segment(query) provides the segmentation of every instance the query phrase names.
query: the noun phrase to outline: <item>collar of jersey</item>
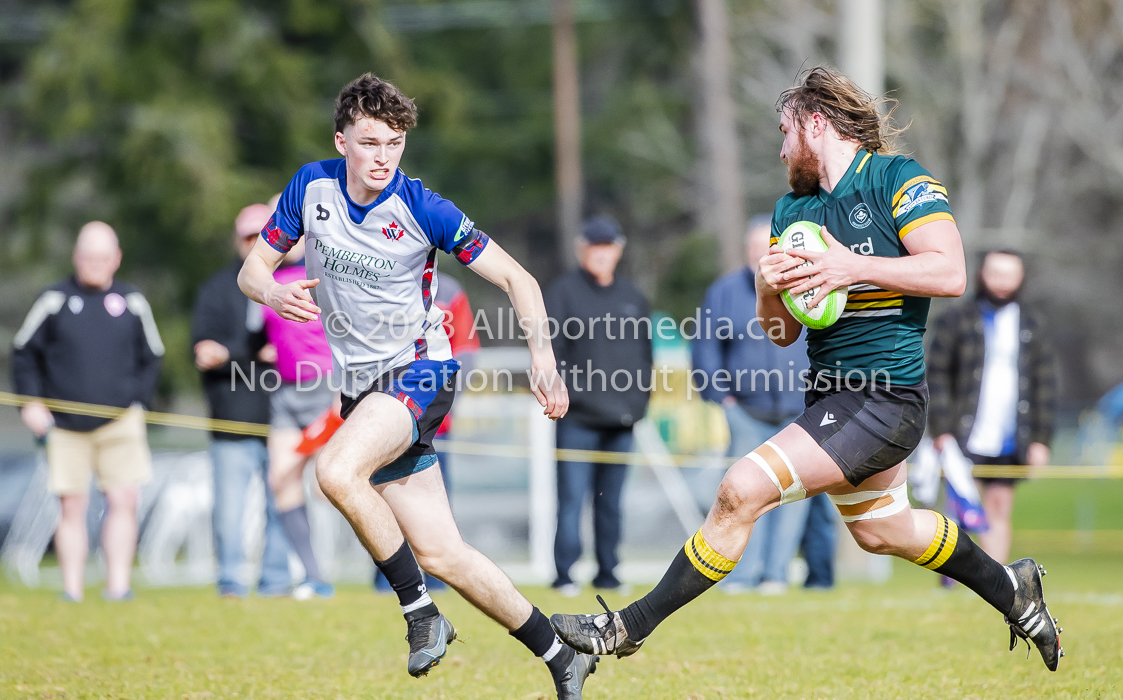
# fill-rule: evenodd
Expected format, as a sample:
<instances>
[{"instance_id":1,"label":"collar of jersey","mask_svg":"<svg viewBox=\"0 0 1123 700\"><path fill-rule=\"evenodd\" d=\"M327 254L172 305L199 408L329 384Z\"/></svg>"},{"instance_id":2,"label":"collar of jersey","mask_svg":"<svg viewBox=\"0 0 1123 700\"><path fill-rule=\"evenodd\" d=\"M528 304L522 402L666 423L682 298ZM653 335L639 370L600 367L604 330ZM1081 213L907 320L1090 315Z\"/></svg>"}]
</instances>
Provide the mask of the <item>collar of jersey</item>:
<instances>
[{"instance_id":1,"label":"collar of jersey","mask_svg":"<svg viewBox=\"0 0 1123 700\"><path fill-rule=\"evenodd\" d=\"M818 196L824 203L836 198L839 193L843 192L855 175L855 171L867 152L865 149L859 148L847 171L830 193L826 193L820 186Z\"/></svg>"},{"instance_id":2,"label":"collar of jersey","mask_svg":"<svg viewBox=\"0 0 1123 700\"><path fill-rule=\"evenodd\" d=\"M78 279L76 274L72 274L68 279L81 295L94 296L107 294L115 290L118 281L114 278L109 287L104 289L95 287L90 287L82 284Z\"/></svg>"},{"instance_id":3,"label":"collar of jersey","mask_svg":"<svg viewBox=\"0 0 1123 700\"><path fill-rule=\"evenodd\" d=\"M361 224L371 210L383 202L398 190L405 176L400 167L396 172L394 178L372 203L368 205L358 205L348 196L346 182L346 159L340 159L336 176L340 189L347 204L349 217L356 224Z\"/></svg>"}]
</instances>

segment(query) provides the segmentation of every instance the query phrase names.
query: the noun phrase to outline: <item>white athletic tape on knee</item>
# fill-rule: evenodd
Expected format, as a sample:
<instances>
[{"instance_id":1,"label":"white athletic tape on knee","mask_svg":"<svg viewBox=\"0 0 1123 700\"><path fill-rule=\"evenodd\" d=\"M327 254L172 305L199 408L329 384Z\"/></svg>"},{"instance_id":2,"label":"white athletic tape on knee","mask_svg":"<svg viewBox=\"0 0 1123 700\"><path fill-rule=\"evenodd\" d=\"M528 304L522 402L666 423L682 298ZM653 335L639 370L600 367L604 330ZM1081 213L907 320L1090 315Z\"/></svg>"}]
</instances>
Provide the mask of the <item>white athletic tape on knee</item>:
<instances>
[{"instance_id":1,"label":"white athletic tape on knee","mask_svg":"<svg viewBox=\"0 0 1123 700\"><path fill-rule=\"evenodd\" d=\"M776 445L772 441L767 441L747 456L760 467L778 489L781 495L781 505L803 499L807 495L799 476L787 455Z\"/></svg>"},{"instance_id":2,"label":"white athletic tape on knee","mask_svg":"<svg viewBox=\"0 0 1123 700\"><path fill-rule=\"evenodd\" d=\"M839 511L843 521L848 523L862 520L884 518L900 512L909 507L909 503L907 495L907 483L903 483L899 486L885 491L865 491L840 495L828 495L829 499L835 504Z\"/></svg>"}]
</instances>

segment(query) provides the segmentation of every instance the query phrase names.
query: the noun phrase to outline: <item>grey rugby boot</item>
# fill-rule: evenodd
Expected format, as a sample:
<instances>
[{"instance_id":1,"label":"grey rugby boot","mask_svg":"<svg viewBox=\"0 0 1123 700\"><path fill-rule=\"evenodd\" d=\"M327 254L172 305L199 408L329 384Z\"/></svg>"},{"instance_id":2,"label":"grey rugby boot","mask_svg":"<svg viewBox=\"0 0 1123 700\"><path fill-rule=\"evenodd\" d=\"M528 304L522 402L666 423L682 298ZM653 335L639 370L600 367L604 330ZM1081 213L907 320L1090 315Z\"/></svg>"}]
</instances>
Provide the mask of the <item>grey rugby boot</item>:
<instances>
[{"instance_id":1,"label":"grey rugby boot","mask_svg":"<svg viewBox=\"0 0 1123 700\"><path fill-rule=\"evenodd\" d=\"M410 646L407 669L411 676L418 677L426 675L434 666L438 665L445 654L449 643L456 639L456 630L442 613L435 616L421 619L407 619L408 629L406 638Z\"/></svg>"},{"instance_id":2,"label":"grey rugby boot","mask_svg":"<svg viewBox=\"0 0 1123 700\"><path fill-rule=\"evenodd\" d=\"M562 641L577 651L588 655L603 654L614 654L619 658L629 656L637 652L645 640L636 641L629 638L618 612L613 612L599 594L596 598L604 608L606 613L596 614L576 615L554 614L550 619L551 626Z\"/></svg>"},{"instance_id":3,"label":"grey rugby boot","mask_svg":"<svg viewBox=\"0 0 1123 700\"><path fill-rule=\"evenodd\" d=\"M1065 655L1059 639L1062 629L1057 626L1057 619L1051 617L1043 597L1042 577L1047 571L1030 558L1023 558L1006 567L1015 588L1014 603L1010 615L1005 618L1010 627L1010 651L1015 650L1019 639L1026 640L1028 647L1030 640L1037 647L1046 666L1051 671L1056 671L1061 657Z\"/></svg>"},{"instance_id":4,"label":"grey rugby boot","mask_svg":"<svg viewBox=\"0 0 1123 700\"><path fill-rule=\"evenodd\" d=\"M583 685L588 676L596 672L596 664L600 661L600 656L574 653L574 657L567 668L565 674L559 679L555 679L555 686L559 700L581 700Z\"/></svg>"}]
</instances>

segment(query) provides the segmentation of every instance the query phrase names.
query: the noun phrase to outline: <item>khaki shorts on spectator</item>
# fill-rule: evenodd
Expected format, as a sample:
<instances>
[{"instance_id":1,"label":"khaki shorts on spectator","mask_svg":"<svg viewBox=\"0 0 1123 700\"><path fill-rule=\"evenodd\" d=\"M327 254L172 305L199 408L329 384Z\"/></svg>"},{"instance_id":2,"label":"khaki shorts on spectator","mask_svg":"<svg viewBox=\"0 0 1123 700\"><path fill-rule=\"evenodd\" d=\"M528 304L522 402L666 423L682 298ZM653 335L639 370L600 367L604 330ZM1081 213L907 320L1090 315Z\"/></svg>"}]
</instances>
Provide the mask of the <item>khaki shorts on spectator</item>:
<instances>
[{"instance_id":1,"label":"khaki shorts on spectator","mask_svg":"<svg viewBox=\"0 0 1123 700\"><path fill-rule=\"evenodd\" d=\"M96 474L99 490L121 485L139 485L151 479L151 456L147 440L144 412L135 405L118 418L90 432L78 432L55 428L50 431L47 441L47 456L49 468L49 488L52 493L63 495L86 494L89 489L91 474Z\"/></svg>"}]
</instances>

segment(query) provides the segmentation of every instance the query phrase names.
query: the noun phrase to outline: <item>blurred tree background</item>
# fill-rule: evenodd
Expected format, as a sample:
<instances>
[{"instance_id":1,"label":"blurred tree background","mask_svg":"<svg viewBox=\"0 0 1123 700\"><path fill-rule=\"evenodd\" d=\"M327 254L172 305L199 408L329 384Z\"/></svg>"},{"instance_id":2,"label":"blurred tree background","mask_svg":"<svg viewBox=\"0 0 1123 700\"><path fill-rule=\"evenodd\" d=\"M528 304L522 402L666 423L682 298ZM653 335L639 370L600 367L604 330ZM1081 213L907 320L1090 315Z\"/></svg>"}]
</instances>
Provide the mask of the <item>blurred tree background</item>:
<instances>
[{"instance_id":1,"label":"blurred tree background","mask_svg":"<svg viewBox=\"0 0 1123 700\"><path fill-rule=\"evenodd\" d=\"M0 353L4 353L39 288L69 271L69 251L79 225L96 217L117 228L126 254L122 277L140 285L153 303L168 350L163 395L197 389L188 343L189 312L198 283L231 260L231 221L242 205L268 199L304 162L335 156L331 135L332 102L341 85L368 70L397 83L420 106L420 124L410 137L402 168L455 202L547 284L573 261L558 259L554 203L549 0L0 0ZM911 0L887 3L887 84L902 104L898 119L912 124L903 146L947 184L969 251L1009 245L1030 253L1030 297L1044 302L1062 350L1065 397L1086 402L1123 378L1117 359L1123 330L1090 301L1120 297L1123 248L1116 232L1123 216L1123 17L1110 0ZM622 268L663 308L679 318L690 313L721 268L714 232L705 231L699 157L696 21L691 0L577 0L586 214L609 213L620 219L630 239ZM833 0L727 0L746 212L765 212L787 190L773 103L802 67L835 59L838 8ZM503 296L446 259L441 267L465 281L475 306L495 310Z\"/></svg>"}]
</instances>

